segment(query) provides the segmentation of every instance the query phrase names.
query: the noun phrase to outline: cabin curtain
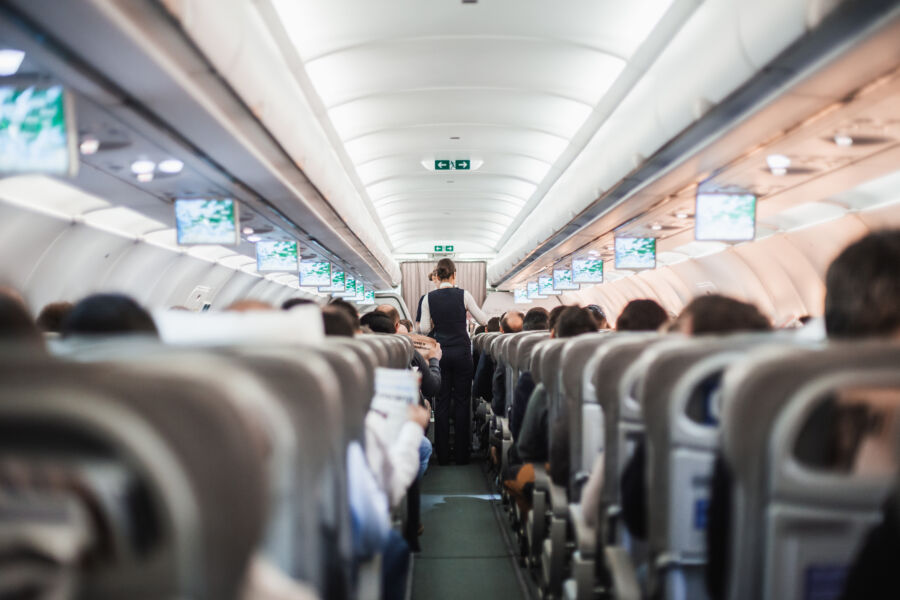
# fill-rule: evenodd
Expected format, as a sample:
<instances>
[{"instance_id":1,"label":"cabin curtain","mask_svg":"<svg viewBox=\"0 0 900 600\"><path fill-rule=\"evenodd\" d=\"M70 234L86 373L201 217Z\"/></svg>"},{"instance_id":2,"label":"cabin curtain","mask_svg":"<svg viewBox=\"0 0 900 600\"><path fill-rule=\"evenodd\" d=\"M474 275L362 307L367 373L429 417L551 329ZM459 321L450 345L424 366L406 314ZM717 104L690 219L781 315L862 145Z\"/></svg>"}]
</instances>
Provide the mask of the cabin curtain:
<instances>
[{"instance_id":1,"label":"cabin curtain","mask_svg":"<svg viewBox=\"0 0 900 600\"><path fill-rule=\"evenodd\" d=\"M401 263L402 296L414 320L419 298L424 294L435 289L434 285L429 281L428 276L436 267L437 261L417 261ZM482 261L475 262L455 262L457 270L457 286L469 291L479 306L483 305L486 297L486 263Z\"/></svg>"}]
</instances>

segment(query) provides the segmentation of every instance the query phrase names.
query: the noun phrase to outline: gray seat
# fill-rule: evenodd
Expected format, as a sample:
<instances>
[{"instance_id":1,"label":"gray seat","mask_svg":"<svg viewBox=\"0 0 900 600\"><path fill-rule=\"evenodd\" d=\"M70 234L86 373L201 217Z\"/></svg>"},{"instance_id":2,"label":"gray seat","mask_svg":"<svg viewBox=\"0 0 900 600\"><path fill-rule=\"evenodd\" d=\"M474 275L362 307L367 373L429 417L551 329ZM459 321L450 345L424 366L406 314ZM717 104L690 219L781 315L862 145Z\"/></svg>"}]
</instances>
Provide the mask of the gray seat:
<instances>
[{"instance_id":1,"label":"gray seat","mask_svg":"<svg viewBox=\"0 0 900 600\"><path fill-rule=\"evenodd\" d=\"M236 392L226 386L178 374L165 375L137 365L97 364L5 360L0 369L4 385L0 393L0 421L19 435L3 435L0 444L4 456L31 457L41 460L61 461L65 468L71 467L73 457L91 458L94 451L124 465L146 485L147 509L157 516L143 551L109 557L85 568L83 583L86 597L131 598L173 597L236 598L252 552L262 535L267 497L264 451L254 425L229 397Z\"/></svg>"},{"instance_id":2,"label":"gray seat","mask_svg":"<svg viewBox=\"0 0 900 600\"><path fill-rule=\"evenodd\" d=\"M881 520L880 508L895 480L896 464L878 472L866 474L854 467L861 447L871 449L869 433L873 431L849 417L847 412L866 415L864 423L889 422L883 411L897 411L900 386L900 345L885 342L833 343L823 350L762 349L747 356L740 364L725 374L722 399L723 413L722 424L724 457L733 475L727 599L732 600L759 598L799 599L814 597L833 597L868 528ZM830 461L836 439L846 440L848 435L858 442L837 453L846 463ZM843 430L823 427L828 421L844 425ZM889 401L877 400L880 392L887 392Z\"/></svg>"}]
</instances>

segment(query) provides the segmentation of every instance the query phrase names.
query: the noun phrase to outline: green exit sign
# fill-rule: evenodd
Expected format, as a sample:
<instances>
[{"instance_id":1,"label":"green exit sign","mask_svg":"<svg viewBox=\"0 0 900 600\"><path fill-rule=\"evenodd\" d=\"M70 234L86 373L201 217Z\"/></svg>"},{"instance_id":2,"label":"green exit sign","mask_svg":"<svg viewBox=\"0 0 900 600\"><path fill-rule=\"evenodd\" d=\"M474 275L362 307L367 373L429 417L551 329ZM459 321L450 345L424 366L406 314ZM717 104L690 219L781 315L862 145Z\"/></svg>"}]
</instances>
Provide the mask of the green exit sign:
<instances>
[{"instance_id":1,"label":"green exit sign","mask_svg":"<svg viewBox=\"0 0 900 600\"><path fill-rule=\"evenodd\" d=\"M434 170L438 171L455 170L470 170L471 166L471 161L467 159L462 160L434 160Z\"/></svg>"},{"instance_id":2,"label":"green exit sign","mask_svg":"<svg viewBox=\"0 0 900 600\"><path fill-rule=\"evenodd\" d=\"M443 252L443 246L441 245L435 245L434 248L434 252Z\"/></svg>"},{"instance_id":3,"label":"green exit sign","mask_svg":"<svg viewBox=\"0 0 900 600\"><path fill-rule=\"evenodd\" d=\"M446 252L453 252L454 250L454 246L452 245L446 245L445 248Z\"/></svg>"}]
</instances>

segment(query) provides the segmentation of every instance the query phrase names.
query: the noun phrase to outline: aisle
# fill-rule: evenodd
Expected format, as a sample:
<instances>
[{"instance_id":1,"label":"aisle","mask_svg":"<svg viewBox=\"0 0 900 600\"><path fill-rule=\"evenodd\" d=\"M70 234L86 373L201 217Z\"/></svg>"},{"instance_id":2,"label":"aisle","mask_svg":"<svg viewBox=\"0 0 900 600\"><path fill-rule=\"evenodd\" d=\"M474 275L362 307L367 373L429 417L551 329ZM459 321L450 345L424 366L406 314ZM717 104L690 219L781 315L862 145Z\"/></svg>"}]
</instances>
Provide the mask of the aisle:
<instances>
[{"instance_id":1,"label":"aisle","mask_svg":"<svg viewBox=\"0 0 900 600\"><path fill-rule=\"evenodd\" d=\"M499 498L491 494L479 462L463 466L431 466L423 481L421 510L425 533L420 539L422 550L414 559L412 600L434 600L527 599L517 576L515 560L505 542L492 503L499 503Z\"/></svg>"}]
</instances>

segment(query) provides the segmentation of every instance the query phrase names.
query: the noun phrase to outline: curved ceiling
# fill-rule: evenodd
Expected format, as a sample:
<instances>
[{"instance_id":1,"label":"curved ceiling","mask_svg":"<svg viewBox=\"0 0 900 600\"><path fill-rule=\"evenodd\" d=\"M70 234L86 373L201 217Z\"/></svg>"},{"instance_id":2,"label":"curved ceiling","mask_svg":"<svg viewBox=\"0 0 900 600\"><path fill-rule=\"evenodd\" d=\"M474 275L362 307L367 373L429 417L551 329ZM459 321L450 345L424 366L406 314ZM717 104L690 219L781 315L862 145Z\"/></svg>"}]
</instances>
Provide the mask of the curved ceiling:
<instances>
[{"instance_id":1,"label":"curved ceiling","mask_svg":"<svg viewBox=\"0 0 900 600\"><path fill-rule=\"evenodd\" d=\"M668 8L672 0L582 0L565 2L565 10L543 0L498 0L463 4L458 0L430 2L426 10L418 0L388 0L362 3L351 0L269 0L279 20L275 40L286 39L298 77L309 84L321 121L354 173L361 195L369 201L395 252L427 252L435 241L455 244L458 252L495 252L507 233L568 146ZM434 171L434 160L471 159L472 171Z\"/></svg>"}]
</instances>

